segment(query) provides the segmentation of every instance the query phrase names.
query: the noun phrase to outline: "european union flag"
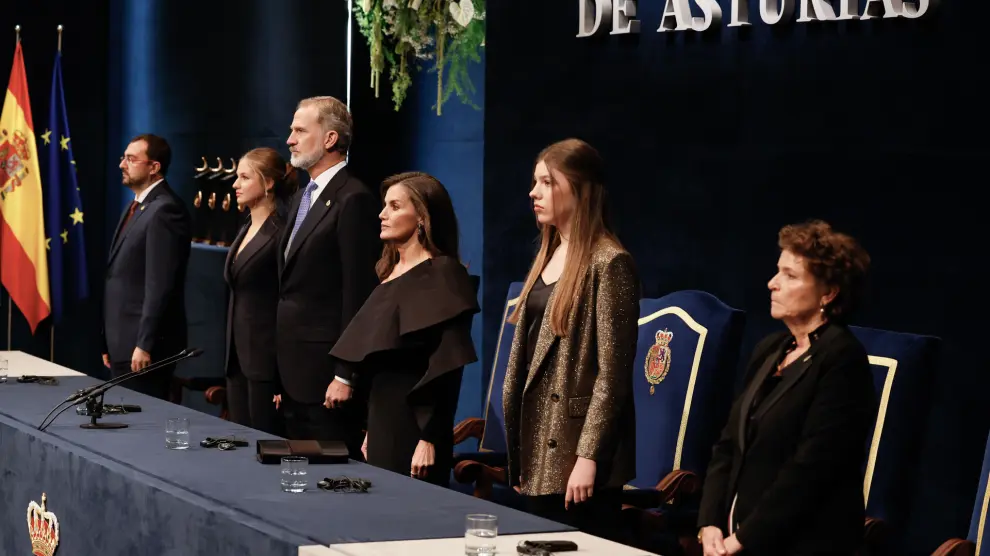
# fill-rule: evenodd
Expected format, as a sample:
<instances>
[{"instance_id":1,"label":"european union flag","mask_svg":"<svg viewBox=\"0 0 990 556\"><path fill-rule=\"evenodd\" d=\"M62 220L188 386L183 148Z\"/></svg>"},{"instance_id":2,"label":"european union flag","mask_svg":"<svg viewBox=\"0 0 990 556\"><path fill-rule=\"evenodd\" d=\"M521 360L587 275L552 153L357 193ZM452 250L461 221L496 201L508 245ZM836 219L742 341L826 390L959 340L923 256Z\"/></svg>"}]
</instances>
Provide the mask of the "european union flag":
<instances>
[{"instance_id":1,"label":"european union flag","mask_svg":"<svg viewBox=\"0 0 990 556\"><path fill-rule=\"evenodd\" d=\"M64 97L60 50L55 59L49 116L49 126L41 136L47 156L47 173L44 177L45 223L53 322L58 323L63 315L72 305L88 296L88 282L86 266L84 230L84 215L78 184Z\"/></svg>"}]
</instances>

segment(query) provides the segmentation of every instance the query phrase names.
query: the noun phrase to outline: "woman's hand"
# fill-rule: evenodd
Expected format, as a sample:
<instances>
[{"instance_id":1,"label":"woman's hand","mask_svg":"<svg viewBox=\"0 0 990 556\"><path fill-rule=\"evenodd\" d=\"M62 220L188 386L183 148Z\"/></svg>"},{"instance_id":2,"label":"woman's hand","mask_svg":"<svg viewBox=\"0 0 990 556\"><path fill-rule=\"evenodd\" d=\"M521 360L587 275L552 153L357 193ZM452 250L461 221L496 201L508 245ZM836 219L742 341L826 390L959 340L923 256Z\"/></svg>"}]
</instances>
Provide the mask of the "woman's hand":
<instances>
[{"instance_id":1,"label":"woman's hand","mask_svg":"<svg viewBox=\"0 0 990 556\"><path fill-rule=\"evenodd\" d=\"M412 458L411 467L411 476L420 479L426 478L428 472L435 462L435 448L433 444L421 439L418 443Z\"/></svg>"},{"instance_id":2,"label":"woman's hand","mask_svg":"<svg viewBox=\"0 0 990 556\"><path fill-rule=\"evenodd\" d=\"M737 539L736 535L734 534L729 537L730 538L725 539L724 544L725 549L729 555L734 555L739 553L742 551L743 547Z\"/></svg>"},{"instance_id":3,"label":"woman's hand","mask_svg":"<svg viewBox=\"0 0 990 556\"><path fill-rule=\"evenodd\" d=\"M364 457L365 461L367 461L368 457L367 451L368 445L368 437L367 432L365 438L361 447L361 451Z\"/></svg>"},{"instance_id":4,"label":"woman's hand","mask_svg":"<svg viewBox=\"0 0 990 556\"><path fill-rule=\"evenodd\" d=\"M282 399L282 395L275 395L273 398L273 402L275 405L277 411L280 407Z\"/></svg>"},{"instance_id":5,"label":"woman's hand","mask_svg":"<svg viewBox=\"0 0 990 556\"><path fill-rule=\"evenodd\" d=\"M587 501L593 494L593 490L597 467L596 462L579 456L569 478L565 498L565 509L569 508L571 503L581 503Z\"/></svg>"},{"instance_id":6,"label":"woman's hand","mask_svg":"<svg viewBox=\"0 0 990 556\"><path fill-rule=\"evenodd\" d=\"M704 556L725 556L728 554L723 537L722 531L718 527L708 526L701 530L700 538Z\"/></svg>"}]
</instances>

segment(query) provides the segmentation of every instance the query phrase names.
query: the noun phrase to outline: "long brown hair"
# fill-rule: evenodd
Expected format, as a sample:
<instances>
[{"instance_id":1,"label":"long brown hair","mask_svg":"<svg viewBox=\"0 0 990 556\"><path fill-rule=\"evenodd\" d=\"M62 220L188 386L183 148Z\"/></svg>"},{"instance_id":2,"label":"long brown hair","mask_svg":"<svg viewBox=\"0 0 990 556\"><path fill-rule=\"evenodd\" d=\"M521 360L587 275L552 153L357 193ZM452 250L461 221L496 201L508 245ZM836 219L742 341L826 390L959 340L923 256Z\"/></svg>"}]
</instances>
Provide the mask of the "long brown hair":
<instances>
[{"instance_id":1,"label":"long brown hair","mask_svg":"<svg viewBox=\"0 0 990 556\"><path fill-rule=\"evenodd\" d=\"M459 260L459 238L457 218L448 192L441 182L431 175L420 172L408 172L389 177L381 185L381 195L383 200L389 188L400 184L406 188L417 214L422 220L422 227L417 229L418 240L433 257L444 255ZM398 249L392 242L385 242L381 257L375 267L379 280L385 280L392 272L399 259Z\"/></svg>"},{"instance_id":2,"label":"long brown hair","mask_svg":"<svg viewBox=\"0 0 990 556\"><path fill-rule=\"evenodd\" d=\"M606 214L606 194L604 186L604 163L597 150L585 142L578 139L568 139L550 145L539 154L534 165L544 162L548 168L552 185L557 186L555 172L562 174L570 185L576 202L575 210L571 217L569 245L562 274L555 287L555 298L550 313L550 325L554 335L563 336L569 332L569 319L579 304L594 246L601 241L608 241L621 248L620 242L611 229ZM554 251L561 243L559 230L555 225L540 225L541 245L528 274L520 298L524 302L518 303L509 321L517 324L520 309L549 260Z\"/></svg>"}]
</instances>

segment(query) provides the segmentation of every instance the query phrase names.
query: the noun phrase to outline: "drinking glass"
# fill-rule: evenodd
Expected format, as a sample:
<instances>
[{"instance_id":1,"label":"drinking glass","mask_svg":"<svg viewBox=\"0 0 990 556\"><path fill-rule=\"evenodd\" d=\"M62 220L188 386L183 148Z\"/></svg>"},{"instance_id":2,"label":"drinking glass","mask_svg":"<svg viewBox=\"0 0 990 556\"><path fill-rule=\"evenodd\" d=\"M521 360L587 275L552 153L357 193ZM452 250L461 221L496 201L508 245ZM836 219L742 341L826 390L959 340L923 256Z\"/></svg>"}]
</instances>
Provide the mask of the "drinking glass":
<instances>
[{"instance_id":1,"label":"drinking glass","mask_svg":"<svg viewBox=\"0 0 990 556\"><path fill-rule=\"evenodd\" d=\"M281 458L281 487L284 492L299 493L304 492L308 485L308 458L299 456L286 456Z\"/></svg>"},{"instance_id":2,"label":"drinking glass","mask_svg":"<svg viewBox=\"0 0 990 556\"><path fill-rule=\"evenodd\" d=\"M0 384L7 382L8 376L8 360L5 358L0 358Z\"/></svg>"},{"instance_id":3,"label":"drinking glass","mask_svg":"<svg viewBox=\"0 0 990 556\"><path fill-rule=\"evenodd\" d=\"M471 556L494 556L496 552L496 545L495 540L497 536L497 516L489 514L471 514L466 516L465 549L465 554Z\"/></svg>"},{"instance_id":4,"label":"drinking glass","mask_svg":"<svg viewBox=\"0 0 990 556\"><path fill-rule=\"evenodd\" d=\"M189 448L189 422L187 418L169 418L166 425L165 434L165 442L166 448L177 450L184 450Z\"/></svg>"}]
</instances>

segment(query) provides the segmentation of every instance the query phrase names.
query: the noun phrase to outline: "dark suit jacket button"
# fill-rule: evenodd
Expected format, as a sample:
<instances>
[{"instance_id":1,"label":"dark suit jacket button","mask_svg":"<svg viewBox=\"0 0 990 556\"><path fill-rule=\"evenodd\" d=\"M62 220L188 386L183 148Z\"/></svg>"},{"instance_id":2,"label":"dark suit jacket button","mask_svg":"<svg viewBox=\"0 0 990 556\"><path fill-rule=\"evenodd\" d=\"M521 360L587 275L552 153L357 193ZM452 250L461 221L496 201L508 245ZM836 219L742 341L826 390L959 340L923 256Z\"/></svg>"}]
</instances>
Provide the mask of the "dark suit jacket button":
<instances>
[{"instance_id":1,"label":"dark suit jacket button","mask_svg":"<svg viewBox=\"0 0 990 556\"><path fill-rule=\"evenodd\" d=\"M547 443L548 447L552 449L557 447L557 443L556 440L552 439L549 439Z\"/></svg>"},{"instance_id":2,"label":"dark suit jacket button","mask_svg":"<svg viewBox=\"0 0 990 556\"><path fill-rule=\"evenodd\" d=\"M551 400L554 402L559 402L560 398L558 394L555 393L551 395Z\"/></svg>"}]
</instances>

